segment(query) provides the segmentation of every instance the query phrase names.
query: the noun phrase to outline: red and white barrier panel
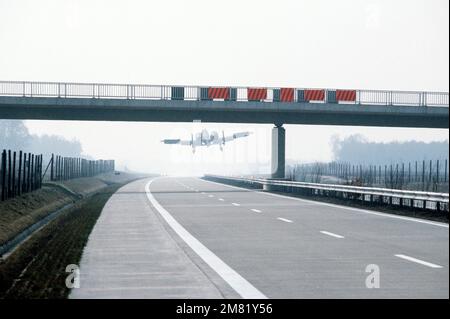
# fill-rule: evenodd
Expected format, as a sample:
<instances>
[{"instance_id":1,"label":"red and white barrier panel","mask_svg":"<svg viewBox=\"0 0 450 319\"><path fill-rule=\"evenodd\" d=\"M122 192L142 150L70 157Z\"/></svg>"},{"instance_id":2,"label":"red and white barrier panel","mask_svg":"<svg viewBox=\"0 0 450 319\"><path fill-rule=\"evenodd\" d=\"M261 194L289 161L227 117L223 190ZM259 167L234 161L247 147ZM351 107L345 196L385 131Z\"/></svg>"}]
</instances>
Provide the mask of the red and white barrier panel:
<instances>
[{"instance_id":1,"label":"red and white barrier panel","mask_svg":"<svg viewBox=\"0 0 450 319\"><path fill-rule=\"evenodd\" d=\"M308 89L304 91L304 95L305 101L323 101L325 97L325 90L321 89Z\"/></svg>"},{"instance_id":2,"label":"red and white barrier panel","mask_svg":"<svg viewBox=\"0 0 450 319\"><path fill-rule=\"evenodd\" d=\"M348 101L352 102L356 101L356 91L354 90L336 90L336 100L339 101Z\"/></svg>"},{"instance_id":3,"label":"red and white barrier panel","mask_svg":"<svg viewBox=\"0 0 450 319\"><path fill-rule=\"evenodd\" d=\"M294 88L280 88L280 101L283 102L293 102L294 100Z\"/></svg>"},{"instance_id":4,"label":"red and white barrier panel","mask_svg":"<svg viewBox=\"0 0 450 319\"><path fill-rule=\"evenodd\" d=\"M208 98L211 99L223 99L228 100L230 97L230 89L225 87L216 88L218 87L211 87L209 88L208 89Z\"/></svg>"},{"instance_id":5,"label":"red and white barrier panel","mask_svg":"<svg viewBox=\"0 0 450 319\"><path fill-rule=\"evenodd\" d=\"M250 101L259 101L267 99L267 89L263 88L248 88L247 91L247 99Z\"/></svg>"}]
</instances>

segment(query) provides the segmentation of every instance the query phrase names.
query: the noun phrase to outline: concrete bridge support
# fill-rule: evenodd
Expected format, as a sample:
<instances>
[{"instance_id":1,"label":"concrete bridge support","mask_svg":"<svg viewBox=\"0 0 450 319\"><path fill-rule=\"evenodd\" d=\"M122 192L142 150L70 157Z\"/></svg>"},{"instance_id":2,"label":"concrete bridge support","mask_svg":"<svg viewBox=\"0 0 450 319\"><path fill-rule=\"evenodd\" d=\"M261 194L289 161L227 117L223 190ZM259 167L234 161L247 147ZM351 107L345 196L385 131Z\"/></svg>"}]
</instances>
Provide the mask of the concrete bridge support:
<instances>
[{"instance_id":1,"label":"concrete bridge support","mask_svg":"<svg viewBox=\"0 0 450 319\"><path fill-rule=\"evenodd\" d=\"M272 136L271 159L271 178L278 179L285 179L285 130L281 123L280 125L275 126L272 130Z\"/></svg>"}]
</instances>

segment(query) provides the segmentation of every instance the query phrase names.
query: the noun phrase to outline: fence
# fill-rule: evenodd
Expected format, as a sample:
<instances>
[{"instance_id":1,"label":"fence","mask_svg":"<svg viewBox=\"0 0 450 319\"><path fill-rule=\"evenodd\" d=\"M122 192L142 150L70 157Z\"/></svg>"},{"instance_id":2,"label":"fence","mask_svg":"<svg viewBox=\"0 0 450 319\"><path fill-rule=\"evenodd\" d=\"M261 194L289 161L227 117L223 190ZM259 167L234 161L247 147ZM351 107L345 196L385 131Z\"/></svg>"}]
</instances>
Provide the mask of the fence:
<instances>
[{"instance_id":1,"label":"fence","mask_svg":"<svg viewBox=\"0 0 450 319\"><path fill-rule=\"evenodd\" d=\"M20 151L19 152L8 150L3 150L1 154L0 177L1 199L3 201L10 198L39 189L42 185L42 155L33 154Z\"/></svg>"},{"instance_id":2,"label":"fence","mask_svg":"<svg viewBox=\"0 0 450 319\"><path fill-rule=\"evenodd\" d=\"M396 105L442 107L449 107L449 92L398 91L382 90L334 89L330 88L324 89L268 87L258 88L243 87L179 86L132 84L69 83L51 82L5 81L0 81L0 96L41 97L79 98L138 99L171 100L207 100L222 99L236 101L289 102L314 103L334 103L372 105Z\"/></svg>"},{"instance_id":3,"label":"fence","mask_svg":"<svg viewBox=\"0 0 450 319\"><path fill-rule=\"evenodd\" d=\"M89 160L81 158L67 157L63 157L58 155L52 154L46 170L50 169L48 179L51 181L59 181L82 177L91 177L103 173L114 171L115 167L115 163L114 160Z\"/></svg>"},{"instance_id":4,"label":"fence","mask_svg":"<svg viewBox=\"0 0 450 319\"><path fill-rule=\"evenodd\" d=\"M114 171L115 165L114 160L89 160L80 158L68 157L64 157L52 154L45 170L43 170L43 154L39 155L20 151L3 150L1 154L0 173L0 183L1 201L4 201L41 188L43 180L60 181L82 177L89 177L108 172Z\"/></svg>"},{"instance_id":5,"label":"fence","mask_svg":"<svg viewBox=\"0 0 450 319\"><path fill-rule=\"evenodd\" d=\"M333 163L320 163L296 165L288 168L288 178L294 181L320 183L329 181L330 182L348 184L360 186L377 186L395 189L411 189L425 191L448 191L449 181L449 164L447 159L443 160L426 160L404 163L400 163L385 165L358 165L347 163L331 162Z\"/></svg>"}]
</instances>

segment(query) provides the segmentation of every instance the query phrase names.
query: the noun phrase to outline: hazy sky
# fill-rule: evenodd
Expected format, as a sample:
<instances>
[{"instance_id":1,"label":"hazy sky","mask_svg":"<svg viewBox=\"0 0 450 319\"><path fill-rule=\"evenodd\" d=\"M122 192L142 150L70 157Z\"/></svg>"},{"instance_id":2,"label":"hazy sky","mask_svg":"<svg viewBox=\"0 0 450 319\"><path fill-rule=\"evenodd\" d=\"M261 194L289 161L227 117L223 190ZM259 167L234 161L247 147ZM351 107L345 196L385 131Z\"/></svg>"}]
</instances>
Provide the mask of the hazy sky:
<instances>
[{"instance_id":1,"label":"hazy sky","mask_svg":"<svg viewBox=\"0 0 450 319\"><path fill-rule=\"evenodd\" d=\"M175 0L153 1L42 0L38 1L0 0L0 80L68 81L118 83L244 85L419 90L449 91L449 0L371 0L249 1ZM252 129L255 133L251 138L228 145L223 154L216 149L199 152L193 156L190 150L160 144L161 138L188 137L193 129L193 124L26 121L30 131L39 134L56 134L79 139L85 152L95 157L113 158L132 169L144 170L161 169L171 173L179 173L205 163L266 162L269 158L269 141L270 125L228 125L206 124L200 127L227 131ZM359 133L374 141L409 140L413 139L427 141L448 139L448 130L400 129L303 126L287 126L287 157L306 161L331 159L329 140L332 135L346 136Z\"/></svg>"}]
</instances>

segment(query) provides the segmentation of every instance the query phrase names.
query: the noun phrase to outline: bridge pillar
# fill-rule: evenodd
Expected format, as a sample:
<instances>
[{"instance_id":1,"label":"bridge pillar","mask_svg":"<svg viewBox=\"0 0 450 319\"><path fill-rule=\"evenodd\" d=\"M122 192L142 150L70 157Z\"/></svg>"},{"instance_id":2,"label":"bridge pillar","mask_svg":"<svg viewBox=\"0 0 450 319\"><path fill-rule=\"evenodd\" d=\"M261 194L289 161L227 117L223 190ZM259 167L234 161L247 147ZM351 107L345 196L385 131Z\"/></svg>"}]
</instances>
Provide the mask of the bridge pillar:
<instances>
[{"instance_id":1,"label":"bridge pillar","mask_svg":"<svg viewBox=\"0 0 450 319\"><path fill-rule=\"evenodd\" d=\"M272 130L272 136L271 159L271 178L278 179L285 179L285 130L281 124L276 125Z\"/></svg>"}]
</instances>

